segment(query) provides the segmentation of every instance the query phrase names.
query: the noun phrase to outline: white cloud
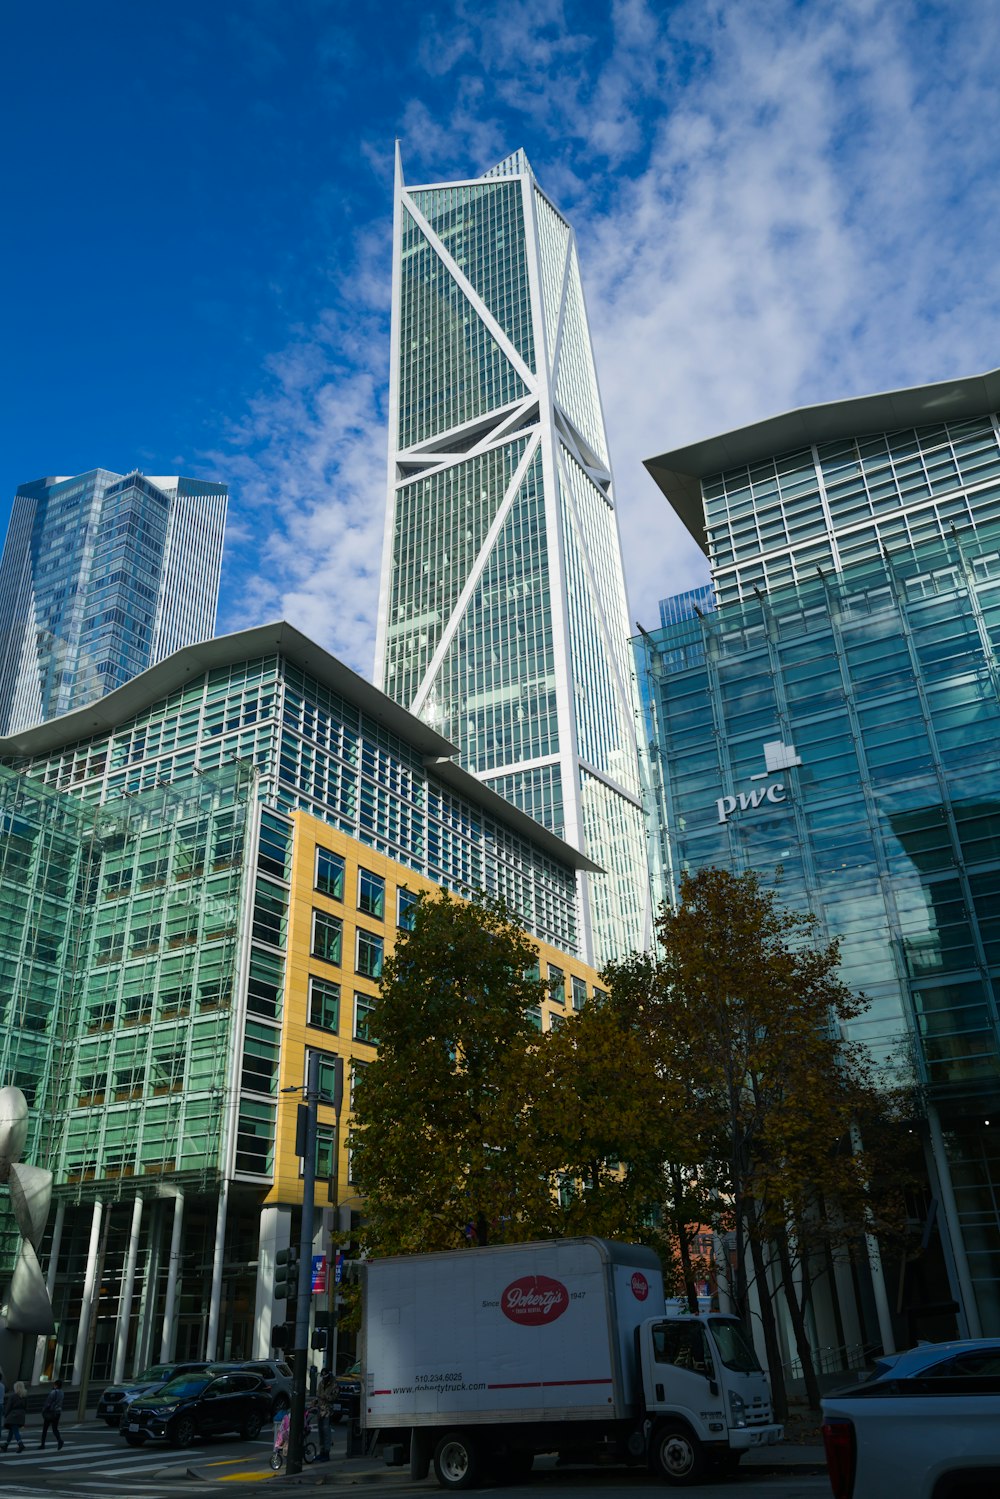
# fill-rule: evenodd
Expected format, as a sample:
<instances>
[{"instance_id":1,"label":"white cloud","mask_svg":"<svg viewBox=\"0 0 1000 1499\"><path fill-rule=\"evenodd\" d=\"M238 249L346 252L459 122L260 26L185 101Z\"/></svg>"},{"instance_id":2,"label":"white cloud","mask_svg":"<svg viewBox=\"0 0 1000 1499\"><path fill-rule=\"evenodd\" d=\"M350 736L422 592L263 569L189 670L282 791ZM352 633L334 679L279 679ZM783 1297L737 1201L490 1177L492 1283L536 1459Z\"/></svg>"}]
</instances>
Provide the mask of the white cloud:
<instances>
[{"instance_id":1,"label":"white cloud","mask_svg":"<svg viewBox=\"0 0 1000 1499\"><path fill-rule=\"evenodd\" d=\"M995 364L1000 275L993 238L999 194L993 160L999 113L1000 29L982 25L976 8L953 2L902 7L889 0L843 0L836 6L801 5L792 0L696 0L666 7L643 0L564 6L557 0L510 0L490 6L458 0L452 12L427 23L419 48L425 69L397 107L408 179L471 173L524 144L542 182L575 223L613 454L632 605L644 625L655 621L658 597L704 580L706 565L642 467L642 458L795 405L972 372ZM273 363L269 383L237 434L242 535L251 525L264 557L228 623L283 611L362 671L369 670L377 604L385 478L389 181L383 209L337 288L338 314L324 314ZM385 160L377 142L366 150L372 164Z\"/></svg>"}]
</instances>

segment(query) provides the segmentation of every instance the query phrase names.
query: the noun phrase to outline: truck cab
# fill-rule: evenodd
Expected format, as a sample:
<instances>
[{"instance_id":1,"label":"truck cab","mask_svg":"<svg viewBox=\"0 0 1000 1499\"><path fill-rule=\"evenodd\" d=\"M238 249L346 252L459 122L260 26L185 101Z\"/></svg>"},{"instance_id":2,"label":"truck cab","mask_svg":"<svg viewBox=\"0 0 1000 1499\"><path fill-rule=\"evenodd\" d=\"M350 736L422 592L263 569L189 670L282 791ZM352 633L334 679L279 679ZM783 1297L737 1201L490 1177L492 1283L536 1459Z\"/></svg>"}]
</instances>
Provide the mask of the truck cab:
<instances>
[{"instance_id":1,"label":"truck cab","mask_svg":"<svg viewBox=\"0 0 1000 1499\"><path fill-rule=\"evenodd\" d=\"M644 1405L649 1426L648 1448L653 1464L665 1479L674 1483L695 1482L707 1466L736 1468L744 1452L755 1446L777 1444L783 1437L783 1427L774 1423L768 1381L742 1325L735 1317L716 1314L648 1319L637 1330Z\"/></svg>"}]
</instances>

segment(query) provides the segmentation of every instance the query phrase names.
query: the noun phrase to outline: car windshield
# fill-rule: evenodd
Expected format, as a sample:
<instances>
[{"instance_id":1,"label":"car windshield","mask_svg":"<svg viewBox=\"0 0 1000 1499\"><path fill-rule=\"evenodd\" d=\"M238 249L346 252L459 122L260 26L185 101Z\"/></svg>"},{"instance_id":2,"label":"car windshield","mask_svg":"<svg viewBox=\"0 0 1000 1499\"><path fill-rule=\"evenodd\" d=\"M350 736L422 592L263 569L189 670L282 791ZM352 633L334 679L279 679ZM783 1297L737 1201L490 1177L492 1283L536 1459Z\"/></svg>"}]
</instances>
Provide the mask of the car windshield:
<instances>
[{"instance_id":1,"label":"car windshield","mask_svg":"<svg viewBox=\"0 0 1000 1499\"><path fill-rule=\"evenodd\" d=\"M175 1365L157 1365L146 1369L136 1377L134 1383L150 1383L167 1381L173 1376Z\"/></svg>"},{"instance_id":2,"label":"car windshield","mask_svg":"<svg viewBox=\"0 0 1000 1499\"><path fill-rule=\"evenodd\" d=\"M157 1392L155 1398L160 1400L188 1398L200 1394L210 1382L210 1376L203 1374L182 1374L171 1380Z\"/></svg>"},{"instance_id":3,"label":"car windshield","mask_svg":"<svg viewBox=\"0 0 1000 1499\"><path fill-rule=\"evenodd\" d=\"M761 1372L761 1365L742 1325L737 1320L723 1319L711 1319L708 1324L723 1364L729 1369L742 1373L750 1373Z\"/></svg>"}]
</instances>

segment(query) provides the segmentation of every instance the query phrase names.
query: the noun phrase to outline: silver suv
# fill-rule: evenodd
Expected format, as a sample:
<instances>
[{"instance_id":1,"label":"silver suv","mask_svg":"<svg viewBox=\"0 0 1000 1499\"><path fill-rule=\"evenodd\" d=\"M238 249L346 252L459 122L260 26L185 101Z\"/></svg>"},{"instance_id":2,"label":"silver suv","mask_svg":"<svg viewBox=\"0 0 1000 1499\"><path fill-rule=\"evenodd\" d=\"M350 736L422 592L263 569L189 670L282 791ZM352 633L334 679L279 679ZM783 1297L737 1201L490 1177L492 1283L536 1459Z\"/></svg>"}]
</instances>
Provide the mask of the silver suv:
<instances>
[{"instance_id":1,"label":"silver suv","mask_svg":"<svg viewBox=\"0 0 1000 1499\"><path fill-rule=\"evenodd\" d=\"M223 1372L238 1368L257 1375L262 1379L263 1390L270 1396L272 1414L285 1410L290 1409L292 1389L292 1369L282 1360L266 1358L218 1363L214 1363L210 1366L211 1372Z\"/></svg>"},{"instance_id":2,"label":"silver suv","mask_svg":"<svg viewBox=\"0 0 1000 1499\"><path fill-rule=\"evenodd\" d=\"M204 1361L169 1362L151 1366L132 1378L107 1388L103 1393L97 1408L97 1417L104 1420L111 1429L118 1429L122 1414L130 1403L141 1395L151 1392L180 1374L199 1372L207 1368Z\"/></svg>"}]
</instances>

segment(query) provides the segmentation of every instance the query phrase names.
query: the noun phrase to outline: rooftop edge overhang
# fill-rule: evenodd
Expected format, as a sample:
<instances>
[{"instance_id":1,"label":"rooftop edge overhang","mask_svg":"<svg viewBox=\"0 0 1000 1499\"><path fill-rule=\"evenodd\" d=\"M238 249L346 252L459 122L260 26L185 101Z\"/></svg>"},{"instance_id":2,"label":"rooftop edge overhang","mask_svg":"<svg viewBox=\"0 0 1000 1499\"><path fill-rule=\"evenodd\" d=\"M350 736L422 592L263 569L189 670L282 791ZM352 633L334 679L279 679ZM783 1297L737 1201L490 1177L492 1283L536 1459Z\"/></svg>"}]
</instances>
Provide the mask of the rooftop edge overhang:
<instances>
[{"instance_id":1,"label":"rooftop edge overhang","mask_svg":"<svg viewBox=\"0 0 1000 1499\"><path fill-rule=\"evenodd\" d=\"M707 539L700 481L706 476L809 446L874 432L976 417L1000 409L1000 369L983 374L794 409L732 431L713 436L643 461L644 465L698 545L707 553Z\"/></svg>"},{"instance_id":2,"label":"rooftop edge overhang","mask_svg":"<svg viewBox=\"0 0 1000 1499\"><path fill-rule=\"evenodd\" d=\"M518 809L454 761L459 751L451 742L287 622L279 621L187 645L97 701L71 712L0 739L0 764L45 755L83 740L114 731L146 709L211 670L268 655L280 655L307 672L420 754L428 773L564 865L587 872L603 872L602 867Z\"/></svg>"}]
</instances>

